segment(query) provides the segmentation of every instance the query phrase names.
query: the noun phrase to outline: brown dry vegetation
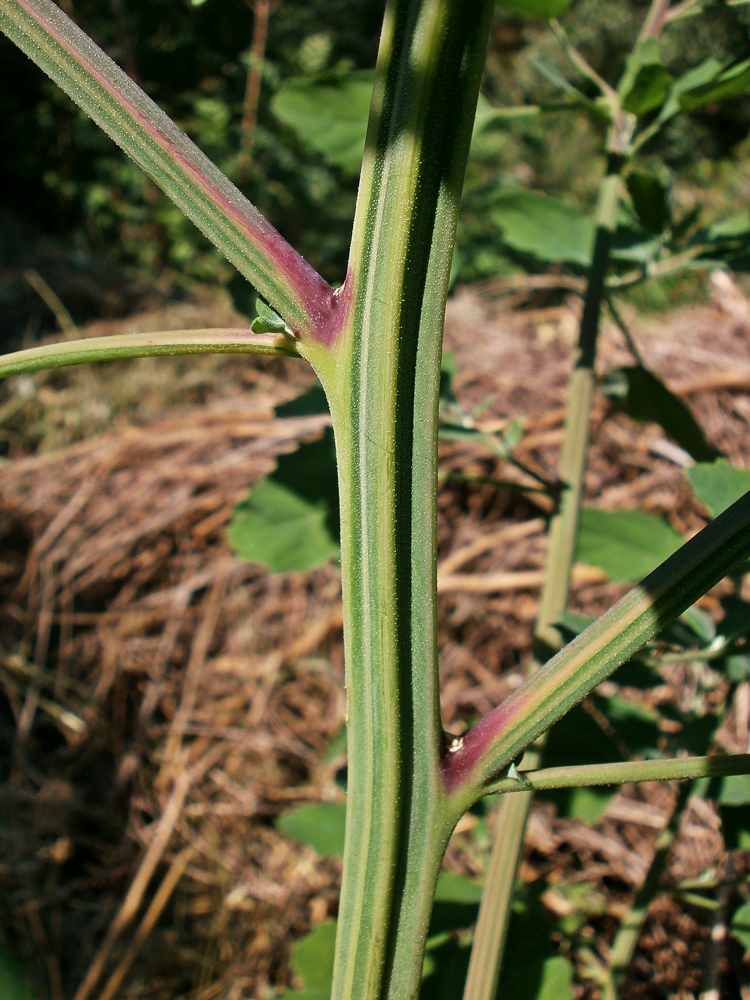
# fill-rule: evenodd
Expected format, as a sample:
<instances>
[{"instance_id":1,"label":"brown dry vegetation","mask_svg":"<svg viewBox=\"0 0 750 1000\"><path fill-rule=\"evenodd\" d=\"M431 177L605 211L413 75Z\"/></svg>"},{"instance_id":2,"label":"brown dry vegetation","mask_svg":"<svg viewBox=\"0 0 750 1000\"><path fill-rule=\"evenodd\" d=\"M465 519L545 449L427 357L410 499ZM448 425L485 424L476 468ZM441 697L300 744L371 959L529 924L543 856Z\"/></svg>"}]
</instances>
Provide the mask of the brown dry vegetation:
<instances>
[{"instance_id":1,"label":"brown dry vegetation","mask_svg":"<svg viewBox=\"0 0 750 1000\"><path fill-rule=\"evenodd\" d=\"M264 998L290 981L290 942L336 909L340 865L282 837L273 819L294 804L341 797L333 775L341 762L323 754L345 719L339 576L335 567L275 577L233 556L224 537L233 505L273 466L275 455L320 432L324 418L274 420L273 407L310 383L301 363L221 359L147 361L15 380L0 400L0 428L10 457L0 465L0 864L1 922L32 976L39 1000ZM445 724L454 732L501 701L521 680L528 657L544 553L544 505L533 492L447 479L441 490L438 535L441 565L440 650ZM490 428L515 416L526 428L518 454L527 464L554 476L578 307L574 298L556 307L511 309L488 293L464 288L450 302L446 339L458 362L457 394L467 410L486 403L481 419ZM586 880L600 899L583 933L603 956L649 867L658 838L676 805L676 787L623 788L595 827L556 817L549 804L538 804L529 825L521 878L548 879L544 902L558 916L570 905L555 885ZM723 288L712 304L656 319L629 318L646 361L690 403L712 441L739 465L750 464L750 310L735 288ZM598 402L587 496L605 509L640 507L666 516L680 532L697 530L705 521L684 480L684 456L655 426L638 427ZM661 894L652 906L625 992L627 998L698 996L710 964L711 915ZM716 866L742 873L748 861L739 851L727 857L714 807L695 799L687 811L666 875L671 882ZM87 327L86 334L220 324L232 320L223 301ZM472 444L443 444L440 471L529 481ZM471 814L460 823L445 863L454 870L481 877L489 855ZM574 608L592 614L608 606L622 590L580 569L574 594ZM720 737L727 750L748 749L748 691L743 693ZM600 368L631 362L617 329L605 323ZM692 666L680 665L658 696L676 701L690 696ZM725 952L719 966L724 997L737 996L733 953ZM577 953L580 997L595 998L599 990Z\"/></svg>"}]
</instances>

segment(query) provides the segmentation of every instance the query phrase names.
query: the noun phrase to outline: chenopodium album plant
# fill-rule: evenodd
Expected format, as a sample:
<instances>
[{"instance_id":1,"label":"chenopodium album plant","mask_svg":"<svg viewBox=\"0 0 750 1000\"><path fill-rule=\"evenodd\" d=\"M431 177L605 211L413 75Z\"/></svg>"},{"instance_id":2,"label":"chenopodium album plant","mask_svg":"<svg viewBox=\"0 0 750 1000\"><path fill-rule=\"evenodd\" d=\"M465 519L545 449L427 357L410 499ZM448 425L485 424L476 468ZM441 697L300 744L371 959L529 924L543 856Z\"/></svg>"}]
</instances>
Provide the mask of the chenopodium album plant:
<instances>
[{"instance_id":1,"label":"chenopodium album plant","mask_svg":"<svg viewBox=\"0 0 750 1000\"><path fill-rule=\"evenodd\" d=\"M86 361L176 353L233 352L300 357L310 363L321 381L331 410L338 462L348 715L348 812L332 991L333 998L411 998L419 993L426 936L442 857L452 830L463 813L491 791L519 803L533 789L747 773L750 757L709 756L517 771L522 753L617 668L750 555L750 493L738 500L532 675L510 697L458 739L445 733L441 724L437 667L435 522L441 342L460 198L494 3L486 0L387 0L346 279L341 288L332 289L133 82L50 0L0 0L0 25L171 197L269 303L253 329L199 330L72 341L9 355L0 361L2 376ZM562 501L551 530L568 539L559 563L564 567L572 557L570 525L577 517L598 316L619 199L619 172L634 150L634 137L644 115L657 111L640 140L688 94L717 99L747 87L748 67L705 66L689 84L664 77L653 46L670 4L657 0L618 91L595 78L603 97L593 105L609 124L609 169L602 189L578 365L571 386L569 423L580 425L561 461ZM565 0L512 0L514 9L548 17L563 12ZM552 626L564 609L568 583L560 584L564 598L544 596L542 626ZM499 836L495 851L501 866L514 867L520 822L505 849ZM487 968L494 969L502 940L483 944Z\"/></svg>"}]
</instances>

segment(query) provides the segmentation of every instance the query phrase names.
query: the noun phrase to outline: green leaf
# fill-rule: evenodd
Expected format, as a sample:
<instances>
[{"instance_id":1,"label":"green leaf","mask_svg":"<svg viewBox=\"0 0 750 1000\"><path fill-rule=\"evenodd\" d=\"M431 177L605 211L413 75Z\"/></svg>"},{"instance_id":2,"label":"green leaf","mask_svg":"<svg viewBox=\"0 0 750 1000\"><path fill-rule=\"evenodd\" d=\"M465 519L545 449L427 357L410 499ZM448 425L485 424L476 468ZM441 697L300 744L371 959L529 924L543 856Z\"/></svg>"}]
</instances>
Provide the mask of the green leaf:
<instances>
[{"instance_id":1,"label":"green leaf","mask_svg":"<svg viewBox=\"0 0 750 1000\"><path fill-rule=\"evenodd\" d=\"M732 775L722 779L721 790L719 794L719 802L725 806L742 806L750 804L750 775Z\"/></svg>"},{"instance_id":2,"label":"green leaf","mask_svg":"<svg viewBox=\"0 0 750 1000\"><path fill-rule=\"evenodd\" d=\"M700 463L687 470L688 479L693 490L697 496L709 509L713 517L717 517L750 489L750 470L742 469L730 464L722 459L711 463Z\"/></svg>"},{"instance_id":3,"label":"green leaf","mask_svg":"<svg viewBox=\"0 0 750 1000\"><path fill-rule=\"evenodd\" d=\"M530 63L536 71L554 86L559 88L574 102L585 108L596 117L607 122L611 122L611 115L610 106L606 102L592 100L572 84L556 66L539 56L530 56Z\"/></svg>"},{"instance_id":4,"label":"green leaf","mask_svg":"<svg viewBox=\"0 0 750 1000\"><path fill-rule=\"evenodd\" d=\"M337 923L330 919L319 924L308 934L294 944L292 950L292 967L294 974L300 978L304 985L302 991L286 990L278 1000L329 1000L333 978L334 958Z\"/></svg>"},{"instance_id":5,"label":"green leaf","mask_svg":"<svg viewBox=\"0 0 750 1000\"><path fill-rule=\"evenodd\" d=\"M724 841L727 850L739 849L745 851L750 849L750 806L721 806L720 811Z\"/></svg>"},{"instance_id":6,"label":"green leaf","mask_svg":"<svg viewBox=\"0 0 750 1000\"><path fill-rule=\"evenodd\" d=\"M567 767L595 763L609 763L621 760L622 756L614 742L593 719L591 714L580 706L576 706L550 729L544 755L544 767ZM559 817L577 818L587 822L596 822L607 806L613 795L613 790L605 788L586 789L562 789L538 793L540 797L555 803Z\"/></svg>"},{"instance_id":7,"label":"green leaf","mask_svg":"<svg viewBox=\"0 0 750 1000\"><path fill-rule=\"evenodd\" d=\"M459 903L466 903L477 904L481 902L483 890L483 884L461 875L446 871L442 871L438 879L436 891L434 898L436 902Z\"/></svg>"},{"instance_id":8,"label":"green leaf","mask_svg":"<svg viewBox=\"0 0 750 1000\"><path fill-rule=\"evenodd\" d=\"M334 441L332 429L326 428L321 439L300 445L295 452L280 457L275 471L255 487L235 509L228 533L230 543L241 558L264 565L274 573L309 570L339 556L339 514Z\"/></svg>"},{"instance_id":9,"label":"green leaf","mask_svg":"<svg viewBox=\"0 0 750 1000\"><path fill-rule=\"evenodd\" d=\"M543 961L541 979L535 1000L564 1000L568 998L572 999L574 994L572 990L573 968L569 960L562 956L554 956Z\"/></svg>"},{"instance_id":10,"label":"green leaf","mask_svg":"<svg viewBox=\"0 0 750 1000\"><path fill-rule=\"evenodd\" d=\"M750 231L750 211L746 209L736 213L726 218L714 222L708 229L706 235L709 240L730 240L746 236Z\"/></svg>"},{"instance_id":11,"label":"green leaf","mask_svg":"<svg viewBox=\"0 0 750 1000\"><path fill-rule=\"evenodd\" d=\"M293 332L280 315L272 309L258 297L255 303L257 315L253 320L251 324L251 329L257 333L281 333L289 337L294 338Z\"/></svg>"},{"instance_id":12,"label":"green leaf","mask_svg":"<svg viewBox=\"0 0 750 1000\"><path fill-rule=\"evenodd\" d=\"M558 17L568 9L573 0L500 0L503 6L517 13L539 19L548 20Z\"/></svg>"},{"instance_id":13,"label":"green leaf","mask_svg":"<svg viewBox=\"0 0 750 1000\"><path fill-rule=\"evenodd\" d=\"M661 65L647 65L640 68L634 80L631 88L623 100L623 110L640 117L661 106L669 91L672 79L669 73Z\"/></svg>"},{"instance_id":14,"label":"green leaf","mask_svg":"<svg viewBox=\"0 0 750 1000\"><path fill-rule=\"evenodd\" d=\"M606 373L601 380L601 387L605 396L610 399L619 411L639 422L653 422L659 424L667 434L697 461L711 461L720 453L707 441L702 429L686 405L668 389L654 373L640 365L613 369Z\"/></svg>"},{"instance_id":15,"label":"green leaf","mask_svg":"<svg viewBox=\"0 0 750 1000\"><path fill-rule=\"evenodd\" d=\"M722 70L725 64L713 57L710 57L674 81L669 94L658 116L658 121L663 123L680 113L681 109L680 101L683 94L702 86L715 79Z\"/></svg>"},{"instance_id":16,"label":"green leaf","mask_svg":"<svg viewBox=\"0 0 750 1000\"><path fill-rule=\"evenodd\" d=\"M672 79L669 73L663 67L658 43L655 39L649 38L639 44L627 59L624 73L618 88L623 109L637 116L641 116L661 106L670 90Z\"/></svg>"},{"instance_id":17,"label":"green leaf","mask_svg":"<svg viewBox=\"0 0 750 1000\"><path fill-rule=\"evenodd\" d=\"M594 787L582 787L571 789L569 801L565 815L571 818L579 819L589 825L595 825L606 810L614 794L611 790Z\"/></svg>"},{"instance_id":18,"label":"green leaf","mask_svg":"<svg viewBox=\"0 0 750 1000\"><path fill-rule=\"evenodd\" d=\"M745 60L721 73L716 79L702 85L683 92L679 98L679 105L684 110L693 110L706 104L716 102L746 93L750 90L750 60Z\"/></svg>"},{"instance_id":19,"label":"green leaf","mask_svg":"<svg viewBox=\"0 0 750 1000\"><path fill-rule=\"evenodd\" d=\"M273 97L270 107L277 118L293 130L301 141L318 153L329 163L353 175L359 173L366 137L368 114L371 101L374 75L371 70L353 72L345 75L333 74L293 78L285 82Z\"/></svg>"},{"instance_id":20,"label":"green leaf","mask_svg":"<svg viewBox=\"0 0 750 1000\"><path fill-rule=\"evenodd\" d=\"M617 695L606 697L594 694L591 699L595 707L605 718L617 740L628 749L631 757L654 756L661 734L658 713L652 709Z\"/></svg>"},{"instance_id":21,"label":"green leaf","mask_svg":"<svg viewBox=\"0 0 750 1000\"><path fill-rule=\"evenodd\" d=\"M717 628L717 633L721 635L727 643L750 633L750 603L734 595L729 595L720 600L724 615Z\"/></svg>"},{"instance_id":22,"label":"green leaf","mask_svg":"<svg viewBox=\"0 0 750 1000\"><path fill-rule=\"evenodd\" d=\"M324 506L309 503L290 490L268 478L260 483L245 500L235 508L228 534L230 544L243 559L266 566L272 573L311 570L338 556L339 548L326 527L327 512Z\"/></svg>"},{"instance_id":23,"label":"green leaf","mask_svg":"<svg viewBox=\"0 0 750 1000\"><path fill-rule=\"evenodd\" d=\"M750 950L750 900L736 910L732 918L731 925L731 936L735 938L746 951Z\"/></svg>"},{"instance_id":24,"label":"green leaf","mask_svg":"<svg viewBox=\"0 0 750 1000\"><path fill-rule=\"evenodd\" d=\"M503 240L507 246L517 251L531 254L545 262L563 262L585 266L590 263L595 229L593 220L571 205L549 197L529 191L514 191L500 195L490 209L490 217L502 231Z\"/></svg>"},{"instance_id":25,"label":"green leaf","mask_svg":"<svg viewBox=\"0 0 750 1000\"><path fill-rule=\"evenodd\" d=\"M346 804L321 802L298 807L278 818L275 824L279 830L292 839L312 847L316 852L324 856L337 857L343 856L344 851Z\"/></svg>"},{"instance_id":26,"label":"green leaf","mask_svg":"<svg viewBox=\"0 0 750 1000\"><path fill-rule=\"evenodd\" d=\"M578 560L601 569L615 582L636 581L647 575L681 546L683 539L667 522L658 517L639 510L611 512L603 511L593 508L585 508L582 512L577 555Z\"/></svg>"},{"instance_id":27,"label":"green leaf","mask_svg":"<svg viewBox=\"0 0 750 1000\"><path fill-rule=\"evenodd\" d=\"M0 930L0 999L5 1000L35 1000L35 995L22 967L11 950L3 933Z\"/></svg>"},{"instance_id":28,"label":"green leaf","mask_svg":"<svg viewBox=\"0 0 750 1000\"><path fill-rule=\"evenodd\" d=\"M539 899L546 885L540 881L528 887L519 887L516 893L505 952L513 959L503 964L498 995L516 1000L572 1000L572 968L566 958L551 954L554 947L551 938L556 928L552 917Z\"/></svg>"},{"instance_id":29,"label":"green leaf","mask_svg":"<svg viewBox=\"0 0 750 1000\"><path fill-rule=\"evenodd\" d=\"M310 389L301 395L275 407L274 411L276 416L284 418L320 415L329 412L327 397L321 384L317 381Z\"/></svg>"},{"instance_id":30,"label":"green leaf","mask_svg":"<svg viewBox=\"0 0 750 1000\"><path fill-rule=\"evenodd\" d=\"M632 170L628 175L626 181L627 189L630 194L637 217L646 230L656 235L661 234L670 222L671 216L667 189L655 175L645 171Z\"/></svg>"}]
</instances>

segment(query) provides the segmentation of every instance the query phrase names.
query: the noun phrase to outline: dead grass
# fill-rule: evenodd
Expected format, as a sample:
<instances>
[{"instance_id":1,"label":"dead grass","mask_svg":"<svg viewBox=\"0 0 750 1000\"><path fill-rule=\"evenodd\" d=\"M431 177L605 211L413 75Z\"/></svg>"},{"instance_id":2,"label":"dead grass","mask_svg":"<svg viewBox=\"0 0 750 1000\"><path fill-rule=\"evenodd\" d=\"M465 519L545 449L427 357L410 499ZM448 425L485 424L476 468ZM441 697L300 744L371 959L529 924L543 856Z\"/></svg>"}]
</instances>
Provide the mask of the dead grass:
<instances>
[{"instance_id":1,"label":"dead grass","mask_svg":"<svg viewBox=\"0 0 750 1000\"><path fill-rule=\"evenodd\" d=\"M7 453L0 475L0 724L7 753L0 764L0 886L3 924L32 975L39 1000L266 998L289 980L289 944L336 908L340 865L288 841L275 830L273 818L295 803L340 796L323 752L344 721L340 591L336 568L274 577L233 557L224 538L232 507L298 440L320 433L322 417L275 421L272 408L304 387L308 378L295 362L243 362L224 358L115 365L16 382L0 403ZM503 699L521 680L528 652L544 553L543 504L532 492L448 481L440 492L438 535L440 557L453 582L439 598L444 721L453 732ZM484 404L487 427L518 417L527 431L518 457L549 475L554 474L577 306L512 312L468 289L451 302L445 339L458 360L457 394L467 409ZM590 930L603 952L649 866L657 838L674 810L675 789L650 786L619 792L596 828L557 818L547 805L537 807L528 834L522 877L596 881L606 903ZM723 303L648 322L630 317L644 357L670 384L683 391L713 441L738 464L749 464L750 329ZM639 506L668 517L679 531L695 530L704 522L685 484L682 457L655 427L637 427L597 403L587 498L608 509ZM645 997L644 975L687 998L701 987L709 921L659 896L642 939L628 998ZM717 864L725 855L715 816L693 806L672 860L672 879ZM205 306L89 328L90 333L224 323L225 302ZM441 448L441 471L508 478L516 475L475 446L447 444ZM474 845L468 818L449 849L448 865L480 876L488 855ZM593 613L609 605L622 589L582 574L574 596L575 609ZM618 332L606 326L600 365L630 363ZM748 708L744 701L728 722L726 741L747 741ZM578 992L592 999L598 992L590 981ZM672 699L686 678L675 675Z\"/></svg>"}]
</instances>

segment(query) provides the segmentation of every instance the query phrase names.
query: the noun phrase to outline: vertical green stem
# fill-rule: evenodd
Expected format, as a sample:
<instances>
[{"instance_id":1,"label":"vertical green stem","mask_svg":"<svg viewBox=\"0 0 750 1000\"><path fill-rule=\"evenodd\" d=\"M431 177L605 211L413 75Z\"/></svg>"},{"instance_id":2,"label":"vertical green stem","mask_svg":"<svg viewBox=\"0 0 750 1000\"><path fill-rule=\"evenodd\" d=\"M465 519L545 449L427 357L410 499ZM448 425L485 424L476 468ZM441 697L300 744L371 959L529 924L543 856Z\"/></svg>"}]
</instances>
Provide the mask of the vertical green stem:
<instances>
[{"instance_id":1,"label":"vertical green stem","mask_svg":"<svg viewBox=\"0 0 750 1000\"><path fill-rule=\"evenodd\" d=\"M612 237L617 224L621 169L625 160L620 153L611 152L600 188L596 217L596 235L580 328L576 364L570 380L563 443L559 463L559 479L563 487L559 508L550 523L548 553L535 637L537 649L533 670L562 643L554 623L567 608L585 477L595 379L596 346ZM493 844L464 993L465 1000L493 1000L497 992L510 916L510 904L523 845L524 833L533 798L532 792L520 792L502 798L496 812ZM540 767L543 739L525 753L523 766L526 770Z\"/></svg>"},{"instance_id":2,"label":"vertical green stem","mask_svg":"<svg viewBox=\"0 0 750 1000\"><path fill-rule=\"evenodd\" d=\"M609 156L607 173L601 184L597 214L597 225L594 250L579 333L578 354L569 387L563 443L559 463L559 477L563 490L558 511L551 520L549 532L549 548L535 637L541 648L536 655L543 660L560 645L562 639L554 624L567 608L572 567L574 563L590 433L590 419L595 383L596 346L612 237L617 223L617 212L623 156L614 153Z\"/></svg>"},{"instance_id":3,"label":"vertical green stem","mask_svg":"<svg viewBox=\"0 0 750 1000\"><path fill-rule=\"evenodd\" d=\"M439 766L444 747L437 678L436 569L437 418L442 330L460 196L493 6L492 0L389 0L386 10L346 285L341 294L349 315L333 351L307 342L307 355L318 370L331 404L339 465L342 523L342 559L349 736L347 828L333 995L338 1000L406 1000L417 995L434 886L455 815L448 814Z\"/></svg>"}]
</instances>

